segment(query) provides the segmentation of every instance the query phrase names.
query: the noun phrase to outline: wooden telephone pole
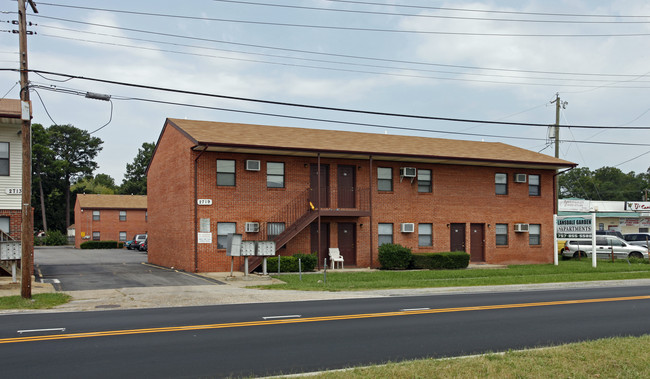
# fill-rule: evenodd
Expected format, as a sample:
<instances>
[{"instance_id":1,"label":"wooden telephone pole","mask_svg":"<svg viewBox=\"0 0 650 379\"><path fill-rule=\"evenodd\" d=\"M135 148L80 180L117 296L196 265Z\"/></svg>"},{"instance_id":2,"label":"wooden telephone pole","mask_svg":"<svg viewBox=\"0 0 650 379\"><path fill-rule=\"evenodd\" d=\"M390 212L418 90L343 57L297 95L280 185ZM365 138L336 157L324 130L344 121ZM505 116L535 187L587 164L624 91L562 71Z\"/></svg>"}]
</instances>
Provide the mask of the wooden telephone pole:
<instances>
[{"instance_id":1,"label":"wooden telephone pole","mask_svg":"<svg viewBox=\"0 0 650 379\"><path fill-rule=\"evenodd\" d=\"M560 128L559 129L560 122L560 109L566 109L567 102L562 102L559 96L559 93L556 93L556 99L550 102L555 103L556 107L556 117L554 129L555 156L555 157L559 158L560 149L559 148L560 136L559 138ZM556 205L555 203L556 215L559 211L559 177L556 177L555 182Z\"/></svg>"},{"instance_id":2,"label":"wooden telephone pole","mask_svg":"<svg viewBox=\"0 0 650 379\"><path fill-rule=\"evenodd\" d=\"M26 0L18 0L19 49L20 69L20 97L23 110L21 136L22 134L22 194L21 213L22 217L21 228L21 245L22 249L21 262L21 296L24 298L31 298L32 291L31 285L33 261L33 233L31 199L31 178L32 174L31 155L31 109L29 93L27 41ZM27 0L35 14L38 13L35 5L32 0Z\"/></svg>"}]
</instances>

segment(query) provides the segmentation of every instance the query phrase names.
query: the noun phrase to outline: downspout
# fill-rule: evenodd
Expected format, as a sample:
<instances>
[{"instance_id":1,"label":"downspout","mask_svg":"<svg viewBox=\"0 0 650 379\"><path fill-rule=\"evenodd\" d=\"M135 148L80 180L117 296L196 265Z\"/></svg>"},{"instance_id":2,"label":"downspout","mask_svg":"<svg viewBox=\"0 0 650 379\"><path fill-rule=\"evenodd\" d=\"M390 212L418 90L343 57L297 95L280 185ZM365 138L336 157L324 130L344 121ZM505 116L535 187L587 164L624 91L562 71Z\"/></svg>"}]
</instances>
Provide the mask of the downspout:
<instances>
[{"instance_id":1,"label":"downspout","mask_svg":"<svg viewBox=\"0 0 650 379\"><path fill-rule=\"evenodd\" d=\"M373 169L373 160L372 156L369 156L369 206L370 214L369 219L370 249L370 268L373 268L373 253L374 249L373 244L373 202L372 203L373 195L373 190L372 185L373 181L373 177L372 173Z\"/></svg>"},{"instance_id":2,"label":"downspout","mask_svg":"<svg viewBox=\"0 0 650 379\"><path fill-rule=\"evenodd\" d=\"M320 266L321 254L321 234L322 236L321 229L321 199L322 201L321 194L321 172L320 157L320 153L318 153L317 157L317 161L318 195L318 199L317 204L318 208L317 213L318 211L318 244L317 248L318 254L317 254L319 258L316 266Z\"/></svg>"},{"instance_id":3,"label":"downspout","mask_svg":"<svg viewBox=\"0 0 650 379\"><path fill-rule=\"evenodd\" d=\"M206 145L200 152L196 157L194 163L194 272L198 272L198 209L198 160L203 154L207 150L208 146Z\"/></svg>"}]
</instances>

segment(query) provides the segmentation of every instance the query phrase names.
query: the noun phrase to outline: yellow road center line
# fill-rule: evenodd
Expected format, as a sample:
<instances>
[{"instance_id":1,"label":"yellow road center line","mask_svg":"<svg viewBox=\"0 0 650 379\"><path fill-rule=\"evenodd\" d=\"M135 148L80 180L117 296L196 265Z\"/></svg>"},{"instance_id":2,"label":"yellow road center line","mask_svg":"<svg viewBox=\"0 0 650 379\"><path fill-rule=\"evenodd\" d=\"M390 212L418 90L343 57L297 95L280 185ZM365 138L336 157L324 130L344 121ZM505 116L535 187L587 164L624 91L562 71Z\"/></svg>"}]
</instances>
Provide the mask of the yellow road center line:
<instances>
[{"instance_id":1,"label":"yellow road center line","mask_svg":"<svg viewBox=\"0 0 650 379\"><path fill-rule=\"evenodd\" d=\"M173 327L149 328L64 334L41 336L21 337L0 339L0 344L44 341L113 336L158 333L217 329L242 327L276 325L318 322L388 317L458 312L537 307L560 305L598 303L637 300L650 300L650 295L639 296L591 299L509 304L430 309L358 314L314 317L307 318L255 321L198 325L193 325Z\"/></svg>"}]
</instances>

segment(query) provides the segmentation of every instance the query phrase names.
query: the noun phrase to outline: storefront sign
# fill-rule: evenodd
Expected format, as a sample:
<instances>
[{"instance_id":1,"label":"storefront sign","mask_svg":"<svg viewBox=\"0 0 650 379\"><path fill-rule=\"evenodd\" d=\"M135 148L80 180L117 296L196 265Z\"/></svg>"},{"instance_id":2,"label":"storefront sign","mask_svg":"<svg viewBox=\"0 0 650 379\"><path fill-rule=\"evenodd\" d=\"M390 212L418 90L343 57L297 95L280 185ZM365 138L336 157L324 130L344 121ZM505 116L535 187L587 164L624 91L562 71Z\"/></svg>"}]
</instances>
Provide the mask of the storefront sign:
<instances>
[{"instance_id":1,"label":"storefront sign","mask_svg":"<svg viewBox=\"0 0 650 379\"><path fill-rule=\"evenodd\" d=\"M564 199L560 199L558 203L558 207L559 211L576 212L590 212L590 200L580 200Z\"/></svg>"},{"instance_id":2,"label":"storefront sign","mask_svg":"<svg viewBox=\"0 0 650 379\"><path fill-rule=\"evenodd\" d=\"M646 227L650 227L650 218L619 218L619 225L622 226L633 226Z\"/></svg>"},{"instance_id":3,"label":"storefront sign","mask_svg":"<svg viewBox=\"0 0 650 379\"><path fill-rule=\"evenodd\" d=\"M637 211L642 211L647 210L645 211L650 211L650 202L625 202L625 208L626 210Z\"/></svg>"}]
</instances>

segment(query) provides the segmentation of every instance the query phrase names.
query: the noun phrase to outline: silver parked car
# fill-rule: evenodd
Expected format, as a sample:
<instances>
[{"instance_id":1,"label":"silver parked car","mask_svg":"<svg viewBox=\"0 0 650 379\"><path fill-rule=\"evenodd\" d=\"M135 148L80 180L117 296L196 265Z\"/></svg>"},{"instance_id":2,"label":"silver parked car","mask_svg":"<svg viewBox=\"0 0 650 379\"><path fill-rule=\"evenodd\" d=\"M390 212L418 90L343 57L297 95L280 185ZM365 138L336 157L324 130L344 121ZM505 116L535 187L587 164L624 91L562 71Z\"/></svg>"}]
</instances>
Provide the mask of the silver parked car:
<instances>
[{"instance_id":1,"label":"silver parked car","mask_svg":"<svg viewBox=\"0 0 650 379\"><path fill-rule=\"evenodd\" d=\"M596 237L596 252L598 258L610 258L613 250L615 258L623 259L628 258L639 258L648 259L648 249L642 246L632 245L621 239L615 236L609 235L600 235ZM578 241L570 240L565 245L562 255L565 257L571 257L575 258L579 256L584 257L591 257L593 249L591 240Z\"/></svg>"},{"instance_id":2,"label":"silver parked car","mask_svg":"<svg viewBox=\"0 0 650 379\"><path fill-rule=\"evenodd\" d=\"M641 246L648 248L649 243L650 239L650 233L632 233L630 234L624 234L624 238L629 244Z\"/></svg>"}]
</instances>

